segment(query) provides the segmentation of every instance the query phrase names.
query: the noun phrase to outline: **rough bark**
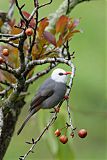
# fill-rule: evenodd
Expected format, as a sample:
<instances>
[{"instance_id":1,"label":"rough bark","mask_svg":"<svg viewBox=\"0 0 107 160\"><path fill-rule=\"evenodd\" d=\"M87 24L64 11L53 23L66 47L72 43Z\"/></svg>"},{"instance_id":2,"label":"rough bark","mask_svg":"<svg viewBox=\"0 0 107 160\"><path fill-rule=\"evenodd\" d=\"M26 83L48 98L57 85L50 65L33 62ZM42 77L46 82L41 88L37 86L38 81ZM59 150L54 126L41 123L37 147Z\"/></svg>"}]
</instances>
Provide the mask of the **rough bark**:
<instances>
[{"instance_id":1,"label":"rough bark","mask_svg":"<svg viewBox=\"0 0 107 160\"><path fill-rule=\"evenodd\" d=\"M2 107L0 110L0 114L3 119L2 118L1 123L0 128L2 125L2 131L0 137L0 160L2 160L5 154L9 144L13 135L16 123L21 110L21 109L24 105L25 103L23 98L22 100L21 100L16 103L14 108L10 110L9 111L6 115L5 113L5 109L2 110Z\"/></svg>"}]
</instances>

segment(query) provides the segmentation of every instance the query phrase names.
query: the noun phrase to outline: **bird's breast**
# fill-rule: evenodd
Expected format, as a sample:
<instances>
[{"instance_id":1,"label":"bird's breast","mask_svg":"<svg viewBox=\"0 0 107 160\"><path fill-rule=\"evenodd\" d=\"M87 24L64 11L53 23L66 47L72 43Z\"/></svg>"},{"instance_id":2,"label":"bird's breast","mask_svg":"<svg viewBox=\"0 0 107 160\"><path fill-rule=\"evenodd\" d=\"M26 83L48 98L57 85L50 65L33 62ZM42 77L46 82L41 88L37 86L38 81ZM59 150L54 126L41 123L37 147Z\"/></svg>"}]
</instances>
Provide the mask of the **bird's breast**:
<instances>
[{"instance_id":1,"label":"bird's breast","mask_svg":"<svg viewBox=\"0 0 107 160\"><path fill-rule=\"evenodd\" d=\"M56 82L54 89L54 91L53 95L46 99L42 104L42 108L45 109L52 108L56 106L56 104L57 106L59 102L63 99L66 92L66 84L62 83Z\"/></svg>"}]
</instances>

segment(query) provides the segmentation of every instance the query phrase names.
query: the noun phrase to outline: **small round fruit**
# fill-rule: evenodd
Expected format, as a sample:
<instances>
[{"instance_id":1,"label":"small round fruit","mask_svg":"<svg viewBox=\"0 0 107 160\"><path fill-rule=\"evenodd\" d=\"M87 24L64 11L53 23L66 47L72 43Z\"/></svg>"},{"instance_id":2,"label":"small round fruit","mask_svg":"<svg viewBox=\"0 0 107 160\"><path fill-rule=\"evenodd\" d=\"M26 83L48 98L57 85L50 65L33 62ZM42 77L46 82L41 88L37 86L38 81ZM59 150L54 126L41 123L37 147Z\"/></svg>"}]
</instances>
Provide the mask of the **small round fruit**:
<instances>
[{"instance_id":1,"label":"small round fruit","mask_svg":"<svg viewBox=\"0 0 107 160\"><path fill-rule=\"evenodd\" d=\"M27 28L25 32L27 36L31 36L33 33L33 29L32 28L28 28L28 30Z\"/></svg>"},{"instance_id":2,"label":"small round fruit","mask_svg":"<svg viewBox=\"0 0 107 160\"><path fill-rule=\"evenodd\" d=\"M67 136L65 135L61 135L63 136L59 136L61 137L59 138L61 143L66 144L68 140Z\"/></svg>"},{"instance_id":3,"label":"small round fruit","mask_svg":"<svg viewBox=\"0 0 107 160\"><path fill-rule=\"evenodd\" d=\"M1 65L4 61L4 60L1 56L0 58L0 63Z\"/></svg>"},{"instance_id":4,"label":"small round fruit","mask_svg":"<svg viewBox=\"0 0 107 160\"><path fill-rule=\"evenodd\" d=\"M87 135L87 131L84 129L82 129L78 131L78 136L81 138L85 138Z\"/></svg>"},{"instance_id":5,"label":"small round fruit","mask_svg":"<svg viewBox=\"0 0 107 160\"><path fill-rule=\"evenodd\" d=\"M55 132L55 136L58 137L61 135L61 132L58 128Z\"/></svg>"},{"instance_id":6,"label":"small round fruit","mask_svg":"<svg viewBox=\"0 0 107 160\"><path fill-rule=\"evenodd\" d=\"M5 49L3 49L2 53L4 56L8 56L9 55L9 51L6 47Z\"/></svg>"}]
</instances>

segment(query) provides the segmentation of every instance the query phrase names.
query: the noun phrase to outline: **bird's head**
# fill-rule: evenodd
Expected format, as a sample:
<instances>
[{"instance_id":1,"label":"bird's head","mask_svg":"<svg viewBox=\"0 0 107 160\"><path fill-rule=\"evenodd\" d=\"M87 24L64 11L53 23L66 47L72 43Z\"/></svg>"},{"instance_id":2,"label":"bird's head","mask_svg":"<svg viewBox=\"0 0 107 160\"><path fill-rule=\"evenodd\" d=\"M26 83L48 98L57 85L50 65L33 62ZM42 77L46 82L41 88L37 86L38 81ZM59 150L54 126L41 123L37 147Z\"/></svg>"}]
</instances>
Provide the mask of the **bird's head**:
<instances>
[{"instance_id":1,"label":"bird's head","mask_svg":"<svg viewBox=\"0 0 107 160\"><path fill-rule=\"evenodd\" d=\"M68 82L67 81L67 75L70 74L71 74L71 72L67 72L60 68L55 69L52 73L51 76L51 77L54 81L64 83Z\"/></svg>"}]
</instances>

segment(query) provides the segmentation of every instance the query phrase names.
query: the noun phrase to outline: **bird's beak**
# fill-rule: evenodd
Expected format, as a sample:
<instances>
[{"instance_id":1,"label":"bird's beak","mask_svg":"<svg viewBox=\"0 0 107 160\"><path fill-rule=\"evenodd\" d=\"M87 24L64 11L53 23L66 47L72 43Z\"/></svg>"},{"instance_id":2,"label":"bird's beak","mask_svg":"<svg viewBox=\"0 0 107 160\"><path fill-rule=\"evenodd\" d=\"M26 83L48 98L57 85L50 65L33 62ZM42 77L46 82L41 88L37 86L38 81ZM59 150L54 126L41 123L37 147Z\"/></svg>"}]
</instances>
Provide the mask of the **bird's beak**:
<instances>
[{"instance_id":1,"label":"bird's beak","mask_svg":"<svg viewBox=\"0 0 107 160\"><path fill-rule=\"evenodd\" d=\"M72 72L66 72L64 75L72 74Z\"/></svg>"}]
</instances>

